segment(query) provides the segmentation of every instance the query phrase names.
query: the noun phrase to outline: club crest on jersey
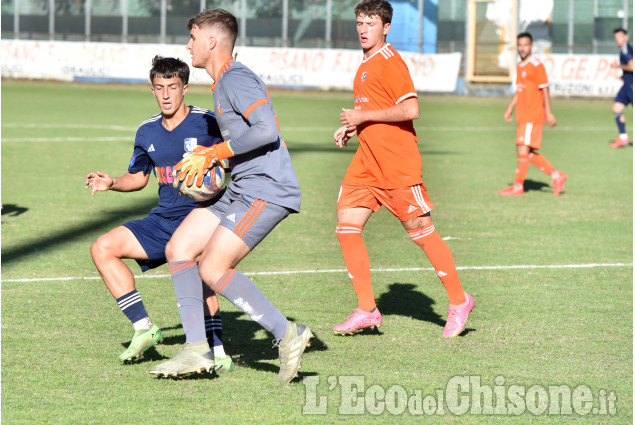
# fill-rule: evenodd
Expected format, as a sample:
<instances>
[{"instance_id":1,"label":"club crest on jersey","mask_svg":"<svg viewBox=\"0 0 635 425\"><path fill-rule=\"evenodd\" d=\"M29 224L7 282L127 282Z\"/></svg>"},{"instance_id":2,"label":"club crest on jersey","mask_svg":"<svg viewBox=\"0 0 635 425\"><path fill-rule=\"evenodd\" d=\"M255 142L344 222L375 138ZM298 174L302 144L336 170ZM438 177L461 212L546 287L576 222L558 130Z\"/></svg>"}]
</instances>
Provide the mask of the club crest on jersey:
<instances>
[{"instance_id":1,"label":"club crest on jersey","mask_svg":"<svg viewBox=\"0 0 635 425\"><path fill-rule=\"evenodd\" d=\"M217 111L218 115L221 115L222 113L222 108L220 103L220 99L218 99L217 102Z\"/></svg>"},{"instance_id":2,"label":"club crest on jersey","mask_svg":"<svg viewBox=\"0 0 635 425\"><path fill-rule=\"evenodd\" d=\"M361 81L364 82L364 80L365 80L367 76L367 72L363 72L361 76Z\"/></svg>"},{"instance_id":3,"label":"club crest on jersey","mask_svg":"<svg viewBox=\"0 0 635 425\"><path fill-rule=\"evenodd\" d=\"M185 138L184 141L184 147L185 151L189 152L193 150L197 147L197 138Z\"/></svg>"}]
</instances>

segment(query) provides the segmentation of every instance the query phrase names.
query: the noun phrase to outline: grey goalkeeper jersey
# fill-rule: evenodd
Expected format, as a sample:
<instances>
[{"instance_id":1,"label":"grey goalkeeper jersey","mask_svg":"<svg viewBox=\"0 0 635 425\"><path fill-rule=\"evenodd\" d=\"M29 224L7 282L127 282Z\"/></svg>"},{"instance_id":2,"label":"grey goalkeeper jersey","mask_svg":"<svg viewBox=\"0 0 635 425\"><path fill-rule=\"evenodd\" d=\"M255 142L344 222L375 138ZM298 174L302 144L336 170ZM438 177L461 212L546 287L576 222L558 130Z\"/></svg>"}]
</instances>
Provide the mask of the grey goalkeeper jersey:
<instances>
[{"instance_id":1,"label":"grey goalkeeper jersey","mask_svg":"<svg viewBox=\"0 0 635 425\"><path fill-rule=\"evenodd\" d=\"M214 93L214 111L224 141L230 140L229 146L236 156L229 159L232 180L227 189L250 198L259 198L299 213L301 195L298 181L286 146L279 130L277 118L265 85L255 73L241 63L230 60L222 68L212 89Z\"/></svg>"}]
</instances>

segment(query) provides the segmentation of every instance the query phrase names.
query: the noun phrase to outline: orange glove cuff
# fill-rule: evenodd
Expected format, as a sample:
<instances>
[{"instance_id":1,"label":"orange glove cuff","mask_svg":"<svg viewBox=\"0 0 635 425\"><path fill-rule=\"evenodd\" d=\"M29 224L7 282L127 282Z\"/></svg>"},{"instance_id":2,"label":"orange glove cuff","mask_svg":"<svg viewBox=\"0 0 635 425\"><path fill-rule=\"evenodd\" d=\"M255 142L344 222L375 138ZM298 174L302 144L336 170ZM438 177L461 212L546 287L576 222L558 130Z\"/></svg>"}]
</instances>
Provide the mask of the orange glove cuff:
<instances>
[{"instance_id":1,"label":"orange glove cuff","mask_svg":"<svg viewBox=\"0 0 635 425\"><path fill-rule=\"evenodd\" d=\"M219 160L223 160L234 156L234 153L229 146L229 144L230 140L214 145L214 149L215 148L217 153L217 157Z\"/></svg>"}]
</instances>

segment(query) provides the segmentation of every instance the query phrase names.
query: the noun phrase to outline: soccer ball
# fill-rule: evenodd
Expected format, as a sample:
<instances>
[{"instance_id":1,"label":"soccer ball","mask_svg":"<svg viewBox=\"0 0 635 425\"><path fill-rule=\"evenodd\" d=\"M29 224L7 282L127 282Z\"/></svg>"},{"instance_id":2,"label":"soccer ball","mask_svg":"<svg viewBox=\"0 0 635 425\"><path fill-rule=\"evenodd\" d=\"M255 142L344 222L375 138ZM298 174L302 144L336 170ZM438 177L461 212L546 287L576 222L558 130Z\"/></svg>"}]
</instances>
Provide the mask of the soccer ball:
<instances>
[{"instance_id":1,"label":"soccer ball","mask_svg":"<svg viewBox=\"0 0 635 425\"><path fill-rule=\"evenodd\" d=\"M222 165L216 165L207 171L205 175L201 186L196 186L196 179L190 187L185 184L185 180L182 182L178 182L176 169L173 171L174 187L178 188L180 193L185 196L196 201L206 201L215 197L221 190L223 186L225 177L224 169Z\"/></svg>"}]
</instances>

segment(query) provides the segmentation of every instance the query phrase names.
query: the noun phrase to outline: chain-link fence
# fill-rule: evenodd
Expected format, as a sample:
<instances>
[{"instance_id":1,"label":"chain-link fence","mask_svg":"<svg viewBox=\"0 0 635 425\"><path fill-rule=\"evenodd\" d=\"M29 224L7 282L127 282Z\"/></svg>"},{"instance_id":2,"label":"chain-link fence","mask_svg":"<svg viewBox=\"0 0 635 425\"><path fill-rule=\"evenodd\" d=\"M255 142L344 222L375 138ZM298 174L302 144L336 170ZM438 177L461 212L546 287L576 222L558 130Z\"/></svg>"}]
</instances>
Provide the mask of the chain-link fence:
<instances>
[{"instance_id":1,"label":"chain-link fence","mask_svg":"<svg viewBox=\"0 0 635 425\"><path fill-rule=\"evenodd\" d=\"M359 48L355 28L354 8L359 0L19 0L1 0L1 18L2 38L155 43L185 44L189 38L186 26L188 19L202 9L225 8L238 16L240 30L239 45L262 46ZM552 41L552 53L614 53L613 28L630 26L633 0L521 0L521 6L531 4L552 5L552 12L545 28ZM391 2L396 11L389 39L398 49L428 53L440 52L465 51L467 0L405 0Z\"/></svg>"}]
</instances>

